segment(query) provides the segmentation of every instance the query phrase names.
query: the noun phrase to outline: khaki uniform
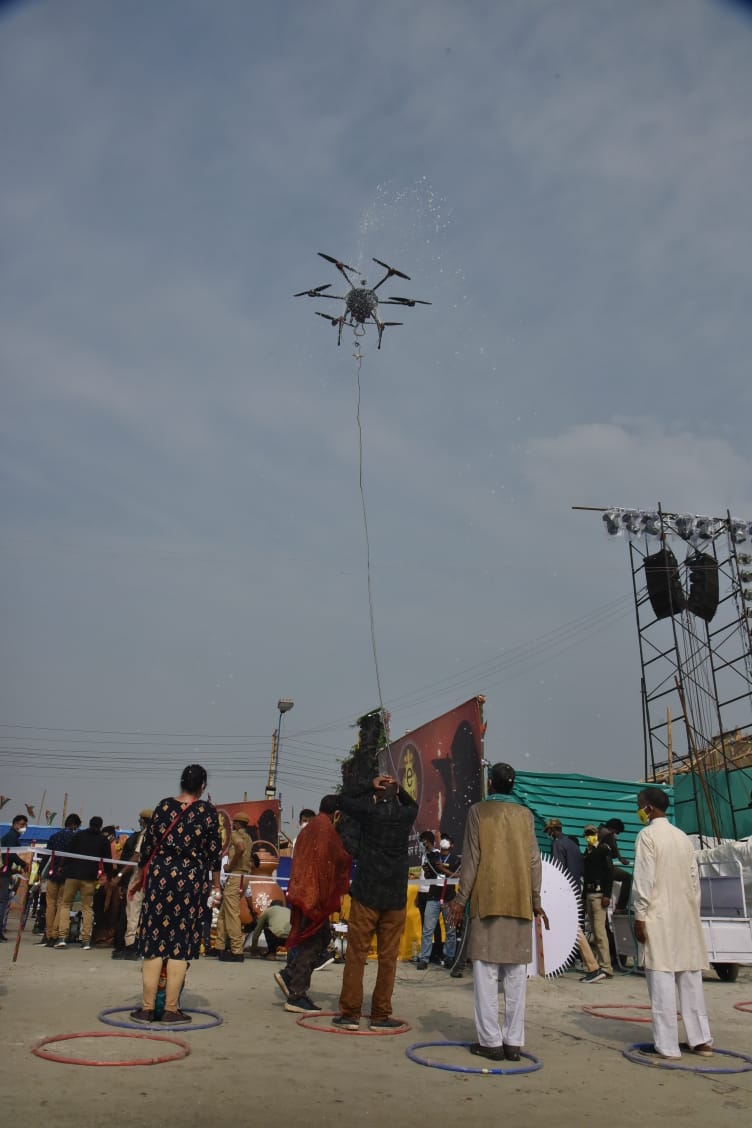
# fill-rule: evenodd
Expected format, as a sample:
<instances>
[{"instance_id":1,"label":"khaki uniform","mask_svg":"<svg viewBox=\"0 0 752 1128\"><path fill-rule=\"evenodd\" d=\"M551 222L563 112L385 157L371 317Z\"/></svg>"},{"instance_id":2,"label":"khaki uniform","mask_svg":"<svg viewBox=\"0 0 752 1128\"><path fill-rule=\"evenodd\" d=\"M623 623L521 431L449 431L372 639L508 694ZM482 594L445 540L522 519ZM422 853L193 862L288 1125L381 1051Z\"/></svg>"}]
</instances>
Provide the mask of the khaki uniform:
<instances>
[{"instance_id":1,"label":"khaki uniform","mask_svg":"<svg viewBox=\"0 0 752 1128\"><path fill-rule=\"evenodd\" d=\"M143 888L138 889L129 900L127 896L127 891L131 884L139 878L141 870L137 867L130 867L125 871L128 875L126 889L126 929L124 939L125 946L130 948L136 944L140 915L144 897ZM139 860L145 831L142 829L136 842L133 860Z\"/></svg>"},{"instance_id":2,"label":"khaki uniform","mask_svg":"<svg viewBox=\"0 0 752 1128\"><path fill-rule=\"evenodd\" d=\"M243 851L236 862L226 871L228 876L224 888L223 897L217 920L217 946L220 950L224 949L226 941L229 938L232 953L238 955L243 953L243 937L240 916L240 906L242 873L249 874L251 865L251 840L246 832L234 829L231 836L228 853L231 858L239 846Z\"/></svg>"}]
</instances>

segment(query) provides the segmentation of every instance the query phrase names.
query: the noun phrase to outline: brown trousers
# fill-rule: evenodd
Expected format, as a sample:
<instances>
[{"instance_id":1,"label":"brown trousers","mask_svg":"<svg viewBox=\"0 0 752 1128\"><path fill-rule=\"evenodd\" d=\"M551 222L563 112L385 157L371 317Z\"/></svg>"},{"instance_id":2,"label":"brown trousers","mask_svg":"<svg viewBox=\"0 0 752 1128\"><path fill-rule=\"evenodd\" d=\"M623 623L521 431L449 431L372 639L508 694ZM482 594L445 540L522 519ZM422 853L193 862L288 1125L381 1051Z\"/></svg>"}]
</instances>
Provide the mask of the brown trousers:
<instances>
[{"instance_id":1,"label":"brown trousers","mask_svg":"<svg viewBox=\"0 0 752 1128\"><path fill-rule=\"evenodd\" d=\"M406 907L393 910L372 909L353 899L348 924L347 945L339 1007L341 1014L354 1018L361 1017L363 998L363 977L372 939L375 933L377 940L378 968L376 981L371 1001L370 1015L372 1019L390 1018L392 1011L391 1002L400 942L406 918Z\"/></svg>"},{"instance_id":2,"label":"brown trousers","mask_svg":"<svg viewBox=\"0 0 752 1128\"><path fill-rule=\"evenodd\" d=\"M48 940L67 939L69 928L69 921L63 922L60 918L60 911L62 907L63 900L64 882L58 883L48 880L46 885L45 902L45 934Z\"/></svg>"},{"instance_id":3,"label":"brown trousers","mask_svg":"<svg viewBox=\"0 0 752 1128\"><path fill-rule=\"evenodd\" d=\"M97 884L96 880L84 880L67 878L64 885L60 923L63 923L70 918L70 913L76 894L79 893L82 913L81 933L80 938L83 944L89 942L92 934L94 914L93 909L93 899ZM65 935L61 935L61 939L67 939L67 930Z\"/></svg>"}]
</instances>

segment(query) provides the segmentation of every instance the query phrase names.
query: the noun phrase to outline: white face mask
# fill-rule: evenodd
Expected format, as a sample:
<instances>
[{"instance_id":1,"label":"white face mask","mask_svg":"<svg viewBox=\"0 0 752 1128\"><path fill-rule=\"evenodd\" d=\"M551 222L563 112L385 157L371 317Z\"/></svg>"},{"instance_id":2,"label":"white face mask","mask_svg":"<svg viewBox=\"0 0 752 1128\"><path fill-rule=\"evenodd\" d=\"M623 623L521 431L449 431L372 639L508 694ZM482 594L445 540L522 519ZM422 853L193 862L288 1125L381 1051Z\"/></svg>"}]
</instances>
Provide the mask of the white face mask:
<instances>
[{"instance_id":1,"label":"white face mask","mask_svg":"<svg viewBox=\"0 0 752 1128\"><path fill-rule=\"evenodd\" d=\"M440 848L442 851L446 851L450 850L451 846L450 842L446 840L440 840Z\"/></svg>"}]
</instances>

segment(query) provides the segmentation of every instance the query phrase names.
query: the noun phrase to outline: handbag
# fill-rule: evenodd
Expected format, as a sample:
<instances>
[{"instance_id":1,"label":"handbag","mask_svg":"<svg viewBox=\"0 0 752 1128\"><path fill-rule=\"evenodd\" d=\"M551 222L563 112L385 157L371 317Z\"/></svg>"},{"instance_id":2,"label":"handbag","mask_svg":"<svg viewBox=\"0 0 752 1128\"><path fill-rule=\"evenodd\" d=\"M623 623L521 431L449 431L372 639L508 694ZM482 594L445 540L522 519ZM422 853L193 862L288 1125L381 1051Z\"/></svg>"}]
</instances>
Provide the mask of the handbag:
<instances>
[{"instance_id":1,"label":"handbag","mask_svg":"<svg viewBox=\"0 0 752 1128\"><path fill-rule=\"evenodd\" d=\"M188 808L196 800L191 800L178 814L172 822L165 833L156 845L144 865L140 868L138 873L132 878L128 888L127 899L132 900L136 893L144 891L149 867L156 854L172 831L183 816Z\"/></svg>"}]
</instances>

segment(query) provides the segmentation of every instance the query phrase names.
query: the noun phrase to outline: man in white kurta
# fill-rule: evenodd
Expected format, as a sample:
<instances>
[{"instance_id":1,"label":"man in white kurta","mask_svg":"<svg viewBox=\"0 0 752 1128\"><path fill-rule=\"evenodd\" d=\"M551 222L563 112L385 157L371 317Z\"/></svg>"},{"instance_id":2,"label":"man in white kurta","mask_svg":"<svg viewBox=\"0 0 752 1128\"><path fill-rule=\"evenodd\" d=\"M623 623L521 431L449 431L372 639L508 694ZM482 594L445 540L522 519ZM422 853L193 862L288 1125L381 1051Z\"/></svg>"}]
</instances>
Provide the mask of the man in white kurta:
<instances>
[{"instance_id":1,"label":"man in white kurta","mask_svg":"<svg viewBox=\"0 0 752 1128\"><path fill-rule=\"evenodd\" d=\"M524 1023L528 964L532 958L532 917L539 914L549 927L540 902L541 862L531 811L517 803L511 795L515 774L512 766L501 763L491 767L488 799L470 807L466 823L459 888L449 910L455 927L461 921L466 903L470 908L468 955L473 963L474 1004L478 1042L470 1044L470 1052L490 1059L518 1061L525 1038ZM503 1027L499 1022L499 975L502 979L505 1007Z\"/></svg>"},{"instance_id":2,"label":"man in white kurta","mask_svg":"<svg viewBox=\"0 0 752 1128\"><path fill-rule=\"evenodd\" d=\"M664 1058L681 1059L675 994L678 987L680 1008L690 1051L708 1057L712 1052L712 1041L703 994L702 971L708 968L708 958L700 918L700 887L694 848L687 836L667 820L668 796L659 788L645 788L638 797L640 819L649 823L637 836L633 883L633 903L636 939L643 944L646 975L651 1004L655 1053Z\"/></svg>"}]
</instances>

